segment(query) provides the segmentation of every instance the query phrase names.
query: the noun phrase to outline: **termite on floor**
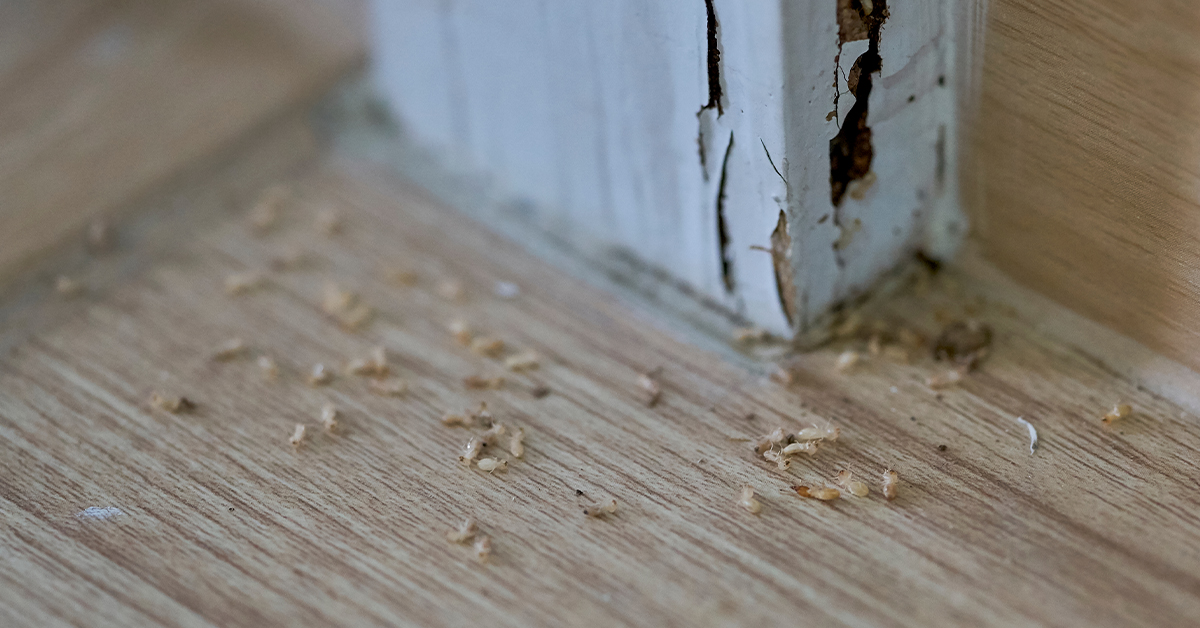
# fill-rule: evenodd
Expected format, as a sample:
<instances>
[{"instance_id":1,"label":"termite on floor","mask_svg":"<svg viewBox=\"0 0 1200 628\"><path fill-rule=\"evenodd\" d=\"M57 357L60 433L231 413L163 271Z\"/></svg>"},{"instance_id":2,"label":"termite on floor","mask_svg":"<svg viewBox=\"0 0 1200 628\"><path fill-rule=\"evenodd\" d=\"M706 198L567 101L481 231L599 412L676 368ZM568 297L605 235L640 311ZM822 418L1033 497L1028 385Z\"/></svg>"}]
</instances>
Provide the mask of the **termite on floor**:
<instances>
[{"instance_id":1,"label":"termite on floor","mask_svg":"<svg viewBox=\"0 0 1200 628\"><path fill-rule=\"evenodd\" d=\"M333 432L337 430L339 426L338 417L339 413L334 404L330 403L326 403L322 408L321 415L321 420L324 427L327 432Z\"/></svg>"},{"instance_id":2,"label":"termite on floor","mask_svg":"<svg viewBox=\"0 0 1200 628\"><path fill-rule=\"evenodd\" d=\"M292 191L288 186L281 184L276 184L265 189L260 196L250 212L250 220L251 226L256 235L263 235L272 229L278 221L280 208L292 198Z\"/></svg>"},{"instance_id":3,"label":"termite on floor","mask_svg":"<svg viewBox=\"0 0 1200 628\"><path fill-rule=\"evenodd\" d=\"M848 372L859 362L861 357L858 352L852 350L848 350L843 352L839 355L835 364L835 370L843 373Z\"/></svg>"},{"instance_id":4,"label":"termite on floor","mask_svg":"<svg viewBox=\"0 0 1200 628\"><path fill-rule=\"evenodd\" d=\"M793 485L791 488L801 497L810 498L825 501L835 500L840 498L841 494L839 490L829 487L811 487L803 485Z\"/></svg>"},{"instance_id":5,"label":"termite on floor","mask_svg":"<svg viewBox=\"0 0 1200 628\"><path fill-rule=\"evenodd\" d=\"M219 361L229 361L241 356L246 351L246 345L241 337L234 337L220 344L212 354L212 359Z\"/></svg>"},{"instance_id":6,"label":"termite on floor","mask_svg":"<svg viewBox=\"0 0 1200 628\"><path fill-rule=\"evenodd\" d=\"M71 297L76 296L82 293L85 285L81 282L65 275L60 275L56 278L55 285L55 291L60 295L67 297Z\"/></svg>"},{"instance_id":7,"label":"termite on floor","mask_svg":"<svg viewBox=\"0 0 1200 628\"><path fill-rule=\"evenodd\" d=\"M447 327L448 331L452 334L458 344L465 346L469 346L473 338L473 333L469 324L465 320L459 319L455 319L450 322Z\"/></svg>"},{"instance_id":8,"label":"termite on floor","mask_svg":"<svg viewBox=\"0 0 1200 628\"><path fill-rule=\"evenodd\" d=\"M381 377L387 375L390 369L384 347L380 346L376 346L372 350L369 358L356 358L351 360L346 367L346 372L353 375Z\"/></svg>"},{"instance_id":9,"label":"termite on floor","mask_svg":"<svg viewBox=\"0 0 1200 628\"><path fill-rule=\"evenodd\" d=\"M737 504L749 512L756 515L760 513L762 509L762 505L760 501L755 498L755 491L753 487L746 485L742 489Z\"/></svg>"},{"instance_id":10,"label":"termite on floor","mask_svg":"<svg viewBox=\"0 0 1200 628\"><path fill-rule=\"evenodd\" d=\"M296 424L292 435L289 439L290 444L294 447L298 447L306 440L307 430L306 426L300 423Z\"/></svg>"},{"instance_id":11,"label":"termite on floor","mask_svg":"<svg viewBox=\"0 0 1200 628\"><path fill-rule=\"evenodd\" d=\"M463 378L463 384L465 388L473 390L497 390L503 388L505 383L505 378L501 377L486 377L475 375Z\"/></svg>"},{"instance_id":12,"label":"termite on floor","mask_svg":"<svg viewBox=\"0 0 1200 628\"><path fill-rule=\"evenodd\" d=\"M258 356L257 364L266 379L273 381L278 378L279 371L278 366L274 359L266 355Z\"/></svg>"},{"instance_id":13,"label":"termite on floor","mask_svg":"<svg viewBox=\"0 0 1200 628\"><path fill-rule=\"evenodd\" d=\"M524 428L518 427L513 432L510 438L509 446L509 450L513 457L520 459L523 458L524 452L524 445L523 443L525 436Z\"/></svg>"},{"instance_id":14,"label":"termite on floor","mask_svg":"<svg viewBox=\"0 0 1200 628\"><path fill-rule=\"evenodd\" d=\"M840 428L828 423L823 426L811 426L800 430L794 436L795 440L806 441L812 441L821 440L836 441L840 435Z\"/></svg>"},{"instance_id":15,"label":"termite on floor","mask_svg":"<svg viewBox=\"0 0 1200 628\"><path fill-rule=\"evenodd\" d=\"M587 517L596 518L605 517L616 513L618 507L617 500L612 499L608 502L595 504L587 507L582 511Z\"/></svg>"},{"instance_id":16,"label":"termite on floor","mask_svg":"<svg viewBox=\"0 0 1200 628\"><path fill-rule=\"evenodd\" d=\"M1105 425L1109 425L1118 420L1126 418L1131 414L1133 409L1131 405L1126 403L1117 403L1102 419L1102 423Z\"/></svg>"},{"instance_id":17,"label":"termite on floor","mask_svg":"<svg viewBox=\"0 0 1200 628\"><path fill-rule=\"evenodd\" d=\"M233 273L226 276L224 283L225 292L231 296L235 296L243 294L260 287L265 281L265 277L261 272L255 271L244 271L246 272Z\"/></svg>"},{"instance_id":18,"label":"termite on floor","mask_svg":"<svg viewBox=\"0 0 1200 628\"><path fill-rule=\"evenodd\" d=\"M470 344L470 350L475 353L484 356L493 358L498 357L504 350L505 345L503 341L497 338L482 336L473 339Z\"/></svg>"},{"instance_id":19,"label":"termite on floor","mask_svg":"<svg viewBox=\"0 0 1200 628\"><path fill-rule=\"evenodd\" d=\"M898 474L895 470L888 469L883 472L882 487L882 491L886 499L890 501L894 499L897 495Z\"/></svg>"},{"instance_id":20,"label":"termite on floor","mask_svg":"<svg viewBox=\"0 0 1200 628\"><path fill-rule=\"evenodd\" d=\"M460 544L464 544L476 536L478 529L476 522L473 518L467 517L456 530L452 530L446 533L447 540L453 543Z\"/></svg>"},{"instance_id":21,"label":"termite on floor","mask_svg":"<svg viewBox=\"0 0 1200 628\"><path fill-rule=\"evenodd\" d=\"M476 559L481 563L486 563L489 559L492 552L492 546L490 537L481 534L476 540L474 544L474 548Z\"/></svg>"},{"instance_id":22,"label":"termite on floor","mask_svg":"<svg viewBox=\"0 0 1200 628\"><path fill-rule=\"evenodd\" d=\"M648 373L643 373L638 376L637 384L647 395L645 403L649 407L654 407L661 398L662 390L657 378L658 375L661 371L661 367Z\"/></svg>"},{"instance_id":23,"label":"termite on floor","mask_svg":"<svg viewBox=\"0 0 1200 628\"><path fill-rule=\"evenodd\" d=\"M325 385L331 382L333 378L332 370L328 368L322 363L318 363L313 366L307 379L308 384L311 386Z\"/></svg>"},{"instance_id":24,"label":"termite on floor","mask_svg":"<svg viewBox=\"0 0 1200 628\"><path fill-rule=\"evenodd\" d=\"M852 473L848 470L841 470L837 476L836 483L846 488L849 492L857 497L866 497L869 493L869 487L866 483L853 479Z\"/></svg>"},{"instance_id":25,"label":"termite on floor","mask_svg":"<svg viewBox=\"0 0 1200 628\"><path fill-rule=\"evenodd\" d=\"M459 460L462 464L469 466L479 455L485 443L479 436L473 436L464 447L463 453L460 455Z\"/></svg>"},{"instance_id":26,"label":"termite on floor","mask_svg":"<svg viewBox=\"0 0 1200 628\"><path fill-rule=\"evenodd\" d=\"M182 411L191 409L195 407L195 403L182 396L169 395L157 392L153 392L150 398L150 402L153 407L172 413L178 413Z\"/></svg>"},{"instance_id":27,"label":"termite on floor","mask_svg":"<svg viewBox=\"0 0 1200 628\"><path fill-rule=\"evenodd\" d=\"M510 370L516 372L535 369L539 368L539 357L537 353L533 351L524 351L526 352L510 356L505 361L505 366Z\"/></svg>"},{"instance_id":28,"label":"termite on floor","mask_svg":"<svg viewBox=\"0 0 1200 628\"><path fill-rule=\"evenodd\" d=\"M463 300L465 293L465 289L460 281L452 279L441 280L436 289L438 295L447 301L456 302Z\"/></svg>"},{"instance_id":29,"label":"termite on floor","mask_svg":"<svg viewBox=\"0 0 1200 628\"><path fill-rule=\"evenodd\" d=\"M952 369L945 372L932 375L927 378L926 383L928 387L934 390L939 390L951 387L960 384L963 380L964 375L962 369Z\"/></svg>"},{"instance_id":30,"label":"termite on floor","mask_svg":"<svg viewBox=\"0 0 1200 628\"><path fill-rule=\"evenodd\" d=\"M489 473L497 471L501 471L502 472L507 470L508 463L507 461L491 457L480 458L476 463L477 467L481 470Z\"/></svg>"},{"instance_id":31,"label":"termite on floor","mask_svg":"<svg viewBox=\"0 0 1200 628\"><path fill-rule=\"evenodd\" d=\"M398 378L393 378L386 380L373 379L368 382L368 386L371 391L383 396L403 396L407 391L408 386L406 381Z\"/></svg>"}]
</instances>

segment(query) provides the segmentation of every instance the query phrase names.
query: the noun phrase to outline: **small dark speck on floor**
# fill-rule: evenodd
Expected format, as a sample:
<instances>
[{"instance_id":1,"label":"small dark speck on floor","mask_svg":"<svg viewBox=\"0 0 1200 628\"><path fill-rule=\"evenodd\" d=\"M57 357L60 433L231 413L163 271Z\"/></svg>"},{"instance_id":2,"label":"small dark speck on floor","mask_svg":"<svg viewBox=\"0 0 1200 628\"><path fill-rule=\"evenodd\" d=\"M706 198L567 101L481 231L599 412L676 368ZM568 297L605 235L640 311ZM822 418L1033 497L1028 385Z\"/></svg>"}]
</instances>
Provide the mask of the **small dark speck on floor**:
<instances>
[{"instance_id":1,"label":"small dark speck on floor","mask_svg":"<svg viewBox=\"0 0 1200 628\"><path fill-rule=\"evenodd\" d=\"M910 416L910 420L915 422L917 420L915 416Z\"/></svg>"},{"instance_id":2,"label":"small dark speck on floor","mask_svg":"<svg viewBox=\"0 0 1200 628\"><path fill-rule=\"evenodd\" d=\"M943 444L942 444L938 446L938 450L944 453L947 449L947 445Z\"/></svg>"},{"instance_id":3,"label":"small dark speck on floor","mask_svg":"<svg viewBox=\"0 0 1200 628\"><path fill-rule=\"evenodd\" d=\"M576 496L581 496L585 493L582 490L578 489L576 489L575 494L576 492Z\"/></svg>"}]
</instances>

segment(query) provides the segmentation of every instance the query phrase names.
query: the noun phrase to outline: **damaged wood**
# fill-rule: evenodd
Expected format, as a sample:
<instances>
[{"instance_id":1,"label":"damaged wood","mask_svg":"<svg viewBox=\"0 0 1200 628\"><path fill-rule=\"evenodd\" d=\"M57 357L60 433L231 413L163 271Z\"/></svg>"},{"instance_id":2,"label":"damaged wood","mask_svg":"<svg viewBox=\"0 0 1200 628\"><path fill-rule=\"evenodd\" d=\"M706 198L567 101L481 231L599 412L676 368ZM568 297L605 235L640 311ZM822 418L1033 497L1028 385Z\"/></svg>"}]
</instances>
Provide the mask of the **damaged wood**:
<instances>
[{"instance_id":1,"label":"damaged wood","mask_svg":"<svg viewBox=\"0 0 1200 628\"><path fill-rule=\"evenodd\" d=\"M734 144L734 137L731 132L723 161L718 187L716 205L716 211L722 279L726 292L733 293L735 289L735 282L732 268L733 262L728 226L725 211L726 190L728 163Z\"/></svg>"},{"instance_id":2,"label":"damaged wood","mask_svg":"<svg viewBox=\"0 0 1200 628\"><path fill-rule=\"evenodd\" d=\"M831 201L835 207L840 207L850 183L866 177L870 171L874 155L871 130L868 123L869 101L873 80L872 75L881 70L882 62L879 52L880 29L888 16L886 1L881 0L877 3L868 3L871 11L867 11L864 4L858 4L862 11L852 12L839 5L839 32L845 31L849 36L856 36L860 29L855 25L861 22L867 29L868 50L855 61L847 77L847 88L855 98L855 102L846 116L838 133L830 142L830 165ZM851 17L845 17L853 14L858 16L858 23ZM834 217L835 224L840 224L836 211ZM839 72L835 70L835 86Z\"/></svg>"}]
</instances>

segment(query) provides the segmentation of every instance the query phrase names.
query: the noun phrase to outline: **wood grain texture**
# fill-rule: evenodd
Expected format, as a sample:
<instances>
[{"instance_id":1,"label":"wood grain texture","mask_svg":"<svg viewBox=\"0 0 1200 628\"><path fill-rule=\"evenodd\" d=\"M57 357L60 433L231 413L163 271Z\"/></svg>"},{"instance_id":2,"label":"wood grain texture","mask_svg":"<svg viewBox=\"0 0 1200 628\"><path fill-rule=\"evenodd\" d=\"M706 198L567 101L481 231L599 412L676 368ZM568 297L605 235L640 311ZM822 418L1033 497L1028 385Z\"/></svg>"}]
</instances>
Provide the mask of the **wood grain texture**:
<instances>
[{"instance_id":1,"label":"wood grain texture","mask_svg":"<svg viewBox=\"0 0 1200 628\"><path fill-rule=\"evenodd\" d=\"M922 382L934 367L926 357L909 366L874 359L852 374L836 374L833 350L789 358L799 383L786 388L676 340L628 307L530 257L513 245L359 163L316 164L295 180L299 195L276 234L252 239L243 220L213 209L221 195L189 202L206 221L157 244L164 254L113 285L94 285L88 297L28 304L33 319L59 321L35 330L9 323L1 334L14 348L0 362L0 622L6 625L599 625L1175 625L1200 614L1200 522L1195 515L1200 423L1067 348L1027 333L1023 320L942 289L896 301L892 315L933 333L932 311L983 316L998 330L994 353L962 387L935 395ZM527 429L527 454L503 476L463 469L455 458L468 433L440 425L441 415L482 401L503 421ZM757 459L741 439L826 418L842 426L842 438L782 476ZM362 355L380 343L412 390L401 399L371 395L361 378L340 377L328 388L308 388L299 377L308 365ZM845 466L872 482L886 466L902 475L899 499L846 499L830 504L802 500L785 490L792 482L827 480ZM543 356L541 369L517 376L455 344L445 324L459 315L518 350L532 347ZM260 267L289 246L304 247L314 260L307 268L272 275L269 287L232 299L222 292L226 274ZM356 290L379 312L357 335L343 332L318 307L326 279ZM233 334L280 361L280 381L265 382L252 359L214 364L211 349ZM494 538L495 560L482 567L442 534L467 515ZM295 422L315 424L326 400L340 405L346 430L294 450L286 443ZM199 408L178 416L152 411L146 399L155 388L189 396ZM1117 398L1132 401L1138 414L1107 432L1096 423L1100 413ZM327 206L344 212L345 230L331 239L317 234L313 213ZM662 366L663 400L648 409L634 380ZM420 273L419 285L401 289L381 279L379 264L400 264ZM507 374L509 388L480 394L462 389L462 376ZM596 521L580 514L587 501L610 496L622 503L616 517ZM736 493L747 483L757 488L766 507L756 518L735 505ZM439 279L461 279L468 297L458 305L435 295ZM509 302L490 295L495 280L516 281L522 292ZM1041 448L1031 457L1021 415L1041 430ZM102 521L77 515L88 507L117 507L124 513ZM537 383L554 391L542 400L528 392Z\"/></svg>"},{"instance_id":2,"label":"wood grain texture","mask_svg":"<svg viewBox=\"0 0 1200 628\"><path fill-rule=\"evenodd\" d=\"M990 3L975 161L964 173L983 179L965 187L981 189L982 201L974 203L973 218L985 254L1005 272L1085 315L1102 322L1195 369L1200 368L1200 173L1200 53L1195 43L1200 32L1200 4L1163 0L1133 3L1120 0L1066 1L994 0Z\"/></svg>"},{"instance_id":3,"label":"wood grain texture","mask_svg":"<svg viewBox=\"0 0 1200 628\"><path fill-rule=\"evenodd\" d=\"M138 1L7 2L0 10L0 184L0 231L6 238L0 253L0 274L12 276L22 262L45 252L82 227L89 217L117 211L168 182L187 167L212 156L284 112L311 102L363 56L363 45L356 20L358 3L227 0L201 3Z\"/></svg>"}]
</instances>

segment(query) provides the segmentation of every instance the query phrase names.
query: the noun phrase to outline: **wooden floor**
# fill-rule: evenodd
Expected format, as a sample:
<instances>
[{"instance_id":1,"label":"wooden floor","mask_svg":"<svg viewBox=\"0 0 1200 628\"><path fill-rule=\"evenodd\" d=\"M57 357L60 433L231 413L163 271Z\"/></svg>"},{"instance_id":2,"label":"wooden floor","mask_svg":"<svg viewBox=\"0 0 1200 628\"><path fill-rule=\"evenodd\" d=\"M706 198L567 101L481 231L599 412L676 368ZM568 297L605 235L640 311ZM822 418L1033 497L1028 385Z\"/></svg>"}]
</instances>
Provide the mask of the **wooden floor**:
<instances>
[{"instance_id":1,"label":"wooden floor","mask_svg":"<svg viewBox=\"0 0 1200 628\"><path fill-rule=\"evenodd\" d=\"M1185 625L1200 615L1199 423L1176 407L1136 389L1077 352L1029 334L1020 318L940 288L896 302L893 315L933 335L935 316L978 314L998 331L992 356L961 387L934 393L923 382L936 366L925 356L910 366L874 358L846 375L832 369L840 347L788 359L798 382L788 387L677 340L631 307L564 274L364 164L324 160L294 175L298 196L273 234L253 238L243 216L213 211L123 278L72 300L48 294L9 317L1 336L11 349L0 360L0 623L7 626L600 625ZM476 406L484 400L499 421L526 429L528 452L501 475L463 468L456 459L469 431L442 426L443 413ZM827 420L842 427L842 438L782 474L756 457L745 439ZM307 367L364 355L380 344L411 389L402 399L371 394L364 378L340 375L327 387L311 388L302 381ZM542 356L540 369L517 375L457 344L445 327L456 316L503 340L511 353L532 348ZM343 331L321 311L322 287L331 280L357 292L378 314L357 334ZM227 274L260 268L293 245L311 254L308 266L270 274L268 286L234 298L223 293ZM826 503L798 498L789 485L828 481L843 467L873 484L871 496ZM492 561L479 565L469 547L449 544L443 534L469 515L494 542ZM123 252L93 262L80 276L96 282L151 243L126 242ZM198 404L192 412L167 414L147 404L154 390L184 395ZM251 348L247 357L222 364L209 355L230 336L242 336ZM1097 419L1117 399L1132 402L1136 415L1106 431ZM317 231L313 214L324 207L342 212L345 229L330 238ZM332 437L319 429L319 411L326 401L339 405L345 430ZM506 376L509 386L499 391L466 391L461 379L473 374ZM661 367L660 403L648 408L637 375ZM755 486L765 507L756 517L734 503L743 484ZM887 466L900 473L899 498L882 499L876 479ZM581 508L612 496L621 504L615 517L590 519ZM418 272L416 286L396 286L380 273L389 264ZM467 297L457 304L437 295L444 279L460 279ZM272 355L282 368L278 381L267 381L253 358ZM287 442L297 421L309 424L313 437L297 451ZM515 282L521 290L511 301L493 296L495 281ZM1034 455L1018 415L1030 419L1042 436Z\"/></svg>"}]
</instances>

